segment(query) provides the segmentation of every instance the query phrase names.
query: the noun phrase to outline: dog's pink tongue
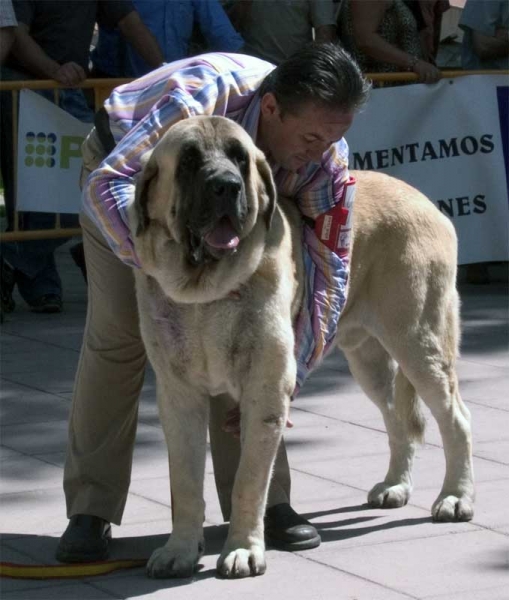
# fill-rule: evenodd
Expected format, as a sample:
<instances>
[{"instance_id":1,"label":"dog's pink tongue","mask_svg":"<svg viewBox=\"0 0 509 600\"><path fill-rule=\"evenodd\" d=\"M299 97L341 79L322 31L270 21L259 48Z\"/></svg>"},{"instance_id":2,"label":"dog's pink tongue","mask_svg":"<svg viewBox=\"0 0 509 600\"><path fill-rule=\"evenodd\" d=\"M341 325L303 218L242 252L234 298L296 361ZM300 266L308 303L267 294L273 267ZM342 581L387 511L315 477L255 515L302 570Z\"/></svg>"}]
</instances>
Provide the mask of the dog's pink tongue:
<instances>
[{"instance_id":1,"label":"dog's pink tongue","mask_svg":"<svg viewBox=\"0 0 509 600\"><path fill-rule=\"evenodd\" d=\"M214 229L205 235L205 242L212 247L219 249L228 249L237 247L239 243L239 239L229 219L225 217L222 218Z\"/></svg>"}]
</instances>

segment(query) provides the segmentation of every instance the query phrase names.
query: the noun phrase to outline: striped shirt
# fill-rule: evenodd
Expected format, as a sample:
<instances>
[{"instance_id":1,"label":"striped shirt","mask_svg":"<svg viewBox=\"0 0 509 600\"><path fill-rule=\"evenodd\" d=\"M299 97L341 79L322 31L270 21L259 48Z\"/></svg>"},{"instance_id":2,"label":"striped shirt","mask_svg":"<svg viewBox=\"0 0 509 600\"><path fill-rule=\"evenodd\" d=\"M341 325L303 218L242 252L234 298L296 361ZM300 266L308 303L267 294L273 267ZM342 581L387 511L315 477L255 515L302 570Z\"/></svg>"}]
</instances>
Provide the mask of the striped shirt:
<instances>
[{"instance_id":1,"label":"striped shirt","mask_svg":"<svg viewBox=\"0 0 509 600\"><path fill-rule=\"evenodd\" d=\"M271 63L243 55L216 53L184 59L164 66L128 84L116 88L104 105L109 117L111 131L117 145L113 151L89 177L83 195L85 212L99 227L115 254L128 265L139 267L128 224L126 209L134 195L135 177L141 168L141 157L150 150L174 123L194 115L221 115L239 123L256 142L260 105L258 90L265 77L275 68ZM339 317L346 300L346 285L348 273L348 253L341 258L321 243L310 226L304 224L303 244L306 282L305 300L295 323L296 340L295 347L298 370L296 390L300 389L309 372L321 359L335 336ZM331 146L322 158L321 164L311 164L294 173L271 164L279 194L295 199L302 214L314 220L342 200L344 184L348 178L348 147L343 139ZM350 245L343 235L343 248Z\"/></svg>"}]
</instances>

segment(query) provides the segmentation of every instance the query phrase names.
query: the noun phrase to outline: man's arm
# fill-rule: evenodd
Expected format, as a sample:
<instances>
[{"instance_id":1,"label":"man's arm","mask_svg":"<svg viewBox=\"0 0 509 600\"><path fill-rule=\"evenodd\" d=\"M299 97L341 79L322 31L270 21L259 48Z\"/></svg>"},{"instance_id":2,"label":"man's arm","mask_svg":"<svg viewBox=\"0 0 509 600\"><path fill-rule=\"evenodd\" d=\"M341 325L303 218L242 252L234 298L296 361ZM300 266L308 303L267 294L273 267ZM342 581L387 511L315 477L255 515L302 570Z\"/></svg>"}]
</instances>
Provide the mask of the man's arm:
<instances>
[{"instance_id":1,"label":"man's arm","mask_svg":"<svg viewBox=\"0 0 509 600\"><path fill-rule=\"evenodd\" d=\"M4 63L13 45L15 37L15 29L17 26L17 22L11 0L3 0L2 6L0 8L0 66Z\"/></svg>"},{"instance_id":2,"label":"man's arm","mask_svg":"<svg viewBox=\"0 0 509 600\"><path fill-rule=\"evenodd\" d=\"M223 2L222 5L230 20L233 26L241 34L249 17L253 0L232 0L229 2Z\"/></svg>"},{"instance_id":3,"label":"man's arm","mask_svg":"<svg viewBox=\"0 0 509 600\"><path fill-rule=\"evenodd\" d=\"M45 79L54 79L60 83L72 86L78 84L86 78L85 72L81 66L73 62L69 62L62 65L49 57L35 40L31 36L29 32L29 28L25 23L20 23L15 31L15 37L12 51L15 57L22 66L28 71L37 77Z\"/></svg>"},{"instance_id":4,"label":"man's arm","mask_svg":"<svg viewBox=\"0 0 509 600\"><path fill-rule=\"evenodd\" d=\"M336 25L335 6L332 0L311 0L308 5L311 24L314 29L314 38L316 42L323 43L330 42L334 43L337 42L337 30Z\"/></svg>"},{"instance_id":5,"label":"man's arm","mask_svg":"<svg viewBox=\"0 0 509 600\"><path fill-rule=\"evenodd\" d=\"M200 30L207 42L210 49L214 51L235 52L240 52L245 41L235 29L229 17L221 5L218 0L199 0L193 3L195 18L199 24Z\"/></svg>"},{"instance_id":6,"label":"man's arm","mask_svg":"<svg viewBox=\"0 0 509 600\"><path fill-rule=\"evenodd\" d=\"M438 81L441 75L439 70L431 63L413 56L389 42L379 34L379 27L386 12L392 5L392 0L379 0L373 3L366 0L350 0L352 22L354 39L359 50L378 62L387 62L396 66L401 70L411 70L418 75L420 81L431 83Z\"/></svg>"},{"instance_id":7,"label":"man's arm","mask_svg":"<svg viewBox=\"0 0 509 600\"><path fill-rule=\"evenodd\" d=\"M0 65L4 63L13 45L15 38L15 27L0 27Z\"/></svg>"},{"instance_id":8,"label":"man's arm","mask_svg":"<svg viewBox=\"0 0 509 600\"><path fill-rule=\"evenodd\" d=\"M495 37L489 36L474 30L472 32L472 37L473 49L479 58L484 59L499 58L509 56L509 33L508 29L498 29L496 33Z\"/></svg>"},{"instance_id":9,"label":"man's arm","mask_svg":"<svg viewBox=\"0 0 509 600\"><path fill-rule=\"evenodd\" d=\"M472 51L481 59L490 59L508 56L509 48L508 30L507 27L502 27L505 23L501 22L502 0L486 0L482 1L476 0L467 0L459 22L459 28L471 33Z\"/></svg>"},{"instance_id":10,"label":"man's arm","mask_svg":"<svg viewBox=\"0 0 509 600\"><path fill-rule=\"evenodd\" d=\"M121 33L132 46L145 62L153 68L158 68L165 60L164 55L155 37L142 21L137 11L132 11L118 22L118 27Z\"/></svg>"}]
</instances>

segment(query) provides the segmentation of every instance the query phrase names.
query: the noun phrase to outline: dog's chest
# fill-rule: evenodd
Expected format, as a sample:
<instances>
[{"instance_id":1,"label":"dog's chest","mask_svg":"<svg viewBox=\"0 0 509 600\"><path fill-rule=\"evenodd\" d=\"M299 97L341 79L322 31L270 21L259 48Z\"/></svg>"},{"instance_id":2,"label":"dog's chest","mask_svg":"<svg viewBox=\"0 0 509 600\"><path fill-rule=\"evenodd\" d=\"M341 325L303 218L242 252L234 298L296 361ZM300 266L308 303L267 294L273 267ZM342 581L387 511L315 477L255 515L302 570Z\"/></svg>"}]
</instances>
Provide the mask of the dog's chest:
<instances>
[{"instance_id":1,"label":"dog's chest","mask_svg":"<svg viewBox=\"0 0 509 600\"><path fill-rule=\"evenodd\" d=\"M212 395L227 393L234 397L238 397L240 392L240 383L249 371L250 354L253 350L253 343L246 322L241 299L233 296L225 300L208 304L194 305L177 304L169 302L165 297L152 297L150 315L150 323L152 346L149 357L162 369L169 370L181 380L185 380L191 387L203 390Z\"/></svg>"}]
</instances>

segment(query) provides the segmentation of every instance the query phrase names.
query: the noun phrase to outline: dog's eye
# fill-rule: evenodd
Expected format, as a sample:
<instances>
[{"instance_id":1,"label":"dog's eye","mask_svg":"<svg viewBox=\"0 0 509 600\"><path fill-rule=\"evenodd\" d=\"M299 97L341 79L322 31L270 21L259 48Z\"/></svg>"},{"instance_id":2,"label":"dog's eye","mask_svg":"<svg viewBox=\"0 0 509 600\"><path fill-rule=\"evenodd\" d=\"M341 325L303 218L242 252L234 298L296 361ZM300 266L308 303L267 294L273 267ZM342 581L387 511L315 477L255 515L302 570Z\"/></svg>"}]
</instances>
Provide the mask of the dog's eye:
<instances>
[{"instance_id":1,"label":"dog's eye","mask_svg":"<svg viewBox=\"0 0 509 600\"><path fill-rule=\"evenodd\" d=\"M249 156L247 151L243 145L236 139L231 139L226 142L225 147L225 152L229 159L236 163L241 171L247 170L249 163Z\"/></svg>"},{"instance_id":2,"label":"dog's eye","mask_svg":"<svg viewBox=\"0 0 509 600\"><path fill-rule=\"evenodd\" d=\"M202 156L198 147L193 144L183 145L181 149L178 162L177 173L177 177L182 175L186 172L192 173L199 169L202 162Z\"/></svg>"}]
</instances>

